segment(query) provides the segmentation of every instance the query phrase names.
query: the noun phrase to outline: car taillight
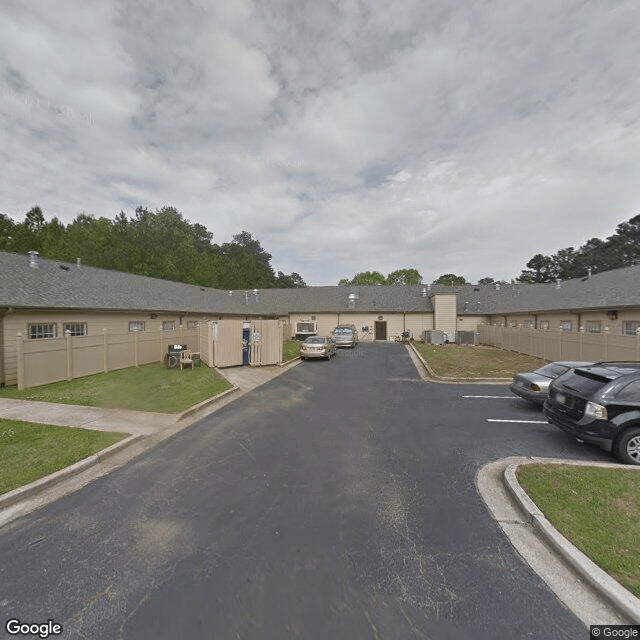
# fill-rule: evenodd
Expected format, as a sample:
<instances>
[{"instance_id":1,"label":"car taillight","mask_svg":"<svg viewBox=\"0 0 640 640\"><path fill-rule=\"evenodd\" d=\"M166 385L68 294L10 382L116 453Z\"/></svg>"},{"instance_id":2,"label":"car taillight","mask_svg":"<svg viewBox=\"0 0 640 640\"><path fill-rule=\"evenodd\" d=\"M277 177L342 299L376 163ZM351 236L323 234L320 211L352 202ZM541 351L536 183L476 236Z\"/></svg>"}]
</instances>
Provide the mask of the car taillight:
<instances>
[{"instance_id":1,"label":"car taillight","mask_svg":"<svg viewBox=\"0 0 640 640\"><path fill-rule=\"evenodd\" d=\"M585 412L585 416L589 416L596 419L601 419L606 420L608 416L606 407L600 405L590 401L586 403Z\"/></svg>"}]
</instances>

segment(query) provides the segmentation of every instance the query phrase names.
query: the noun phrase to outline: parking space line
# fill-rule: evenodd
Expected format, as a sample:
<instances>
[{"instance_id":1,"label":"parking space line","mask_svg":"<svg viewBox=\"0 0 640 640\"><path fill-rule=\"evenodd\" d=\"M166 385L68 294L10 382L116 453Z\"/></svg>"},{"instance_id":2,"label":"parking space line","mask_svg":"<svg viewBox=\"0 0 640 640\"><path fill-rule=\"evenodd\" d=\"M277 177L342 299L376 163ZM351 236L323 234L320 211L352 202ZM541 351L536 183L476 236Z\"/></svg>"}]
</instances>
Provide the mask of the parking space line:
<instances>
[{"instance_id":1,"label":"parking space line","mask_svg":"<svg viewBox=\"0 0 640 640\"><path fill-rule=\"evenodd\" d=\"M488 422L512 423L536 424L549 424L548 421L527 420L507 419L487 419Z\"/></svg>"}]
</instances>

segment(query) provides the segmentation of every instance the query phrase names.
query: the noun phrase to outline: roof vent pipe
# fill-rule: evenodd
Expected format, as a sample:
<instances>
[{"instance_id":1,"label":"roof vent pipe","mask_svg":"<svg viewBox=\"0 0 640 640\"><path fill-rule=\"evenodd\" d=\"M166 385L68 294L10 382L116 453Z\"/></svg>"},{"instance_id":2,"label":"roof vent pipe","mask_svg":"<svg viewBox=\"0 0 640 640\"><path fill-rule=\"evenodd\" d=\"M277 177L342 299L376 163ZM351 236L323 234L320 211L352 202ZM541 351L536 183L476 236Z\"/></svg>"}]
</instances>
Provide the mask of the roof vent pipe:
<instances>
[{"instance_id":1,"label":"roof vent pipe","mask_svg":"<svg viewBox=\"0 0 640 640\"><path fill-rule=\"evenodd\" d=\"M80 269L81 265L81 259L82 258L78 257L76 263L78 269Z\"/></svg>"},{"instance_id":2,"label":"roof vent pipe","mask_svg":"<svg viewBox=\"0 0 640 640\"><path fill-rule=\"evenodd\" d=\"M32 268L38 268L38 263L39 253L36 251L30 251L29 253L28 251L29 261L30 259L29 266Z\"/></svg>"},{"instance_id":3,"label":"roof vent pipe","mask_svg":"<svg viewBox=\"0 0 640 640\"><path fill-rule=\"evenodd\" d=\"M556 289L560 289L561 288L561 284L562 280L559 278L557 278L555 287Z\"/></svg>"},{"instance_id":4,"label":"roof vent pipe","mask_svg":"<svg viewBox=\"0 0 640 640\"><path fill-rule=\"evenodd\" d=\"M499 291L500 289L500 284L501 283L497 282L494 287L496 291Z\"/></svg>"},{"instance_id":5,"label":"roof vent pipe","mask_svg":"<svg viewBox=\"0 0 640 640\"><path fill-rule=\"evenodd\" d=\"M427 289L428 288L424 287L422 289L422 297L427 297Z\"/></svg>"},{"instance_id":6,"label":"roof vent pipe","mask_svg":"<svg viewBox=\"0 0 640 640\"><path fill-rule=\"evenodd\" d=\"M588 267L587 272L588 270L587 277L590 280L592 276L592 271L591 267Z\"/></svg>"}]
</instances>

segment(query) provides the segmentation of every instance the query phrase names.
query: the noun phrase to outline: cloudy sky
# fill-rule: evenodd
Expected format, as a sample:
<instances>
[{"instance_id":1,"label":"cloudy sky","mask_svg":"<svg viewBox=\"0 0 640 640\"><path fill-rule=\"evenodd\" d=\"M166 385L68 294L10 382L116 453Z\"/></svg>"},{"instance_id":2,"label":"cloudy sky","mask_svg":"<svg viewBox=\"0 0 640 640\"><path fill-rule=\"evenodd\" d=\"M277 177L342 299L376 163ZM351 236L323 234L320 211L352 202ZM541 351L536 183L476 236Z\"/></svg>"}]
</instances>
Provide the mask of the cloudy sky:
<instances>
[{"instance_id":1,"label":"cloudy sky","mask_svg":"<svg viewBox=\"0 0 640 640\"><path fill-rule=\"evenodd\" d=\"M617 224L640 212L640 5L636 0L458 0L261 0L152 0L3 0L0 10L0 211L19 221L34 204L68 224L81 212L112 218L122 210L131 216L138 205L153 209L173 204L189 221L203 223L220 243L247 229L271 252L274 269L299 272L308 284L326 285L364 270L418 269L428 283L444 273L457 273L474 282L485 276L508 280L518 275L530 257L612 234Z\"/></svg>"}]
</instances>

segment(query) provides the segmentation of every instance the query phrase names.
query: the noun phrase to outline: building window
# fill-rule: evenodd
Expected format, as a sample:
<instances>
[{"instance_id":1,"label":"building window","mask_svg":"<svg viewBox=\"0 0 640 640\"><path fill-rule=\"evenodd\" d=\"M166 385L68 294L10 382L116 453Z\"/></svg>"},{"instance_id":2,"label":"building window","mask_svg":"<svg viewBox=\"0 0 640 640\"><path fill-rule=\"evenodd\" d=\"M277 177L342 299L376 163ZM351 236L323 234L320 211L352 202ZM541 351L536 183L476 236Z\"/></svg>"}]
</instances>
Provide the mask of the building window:
<instances>
[{"instance_id":1,"label":"building window","mask_svg":"<svg viewBox=\"0 0 640 640\"><path fill-rule=\"evenodd\" d=\"M49 324L40 323L38 324L33 324L29 325L29 339L49 339L56 338L56 329L57 325L55 323Z\"/></svg>"},{"instance_id":2,"label":"building window","mask_svg":"<svg viewBox=\"0 0 640 640\"><path fill-rule=\"evenodd\" d=\"M133 321L129 322L129 332L133 332L144 331L145 329L145 323L142 321Z\"/></svg>"},{"instance_id":3,"label":"building window","mask_svg":"<svg viewBox=\"0 0 640 640\"><path fill-rule=\"evenodd\" d=\"M586 322L586 326L585 328L587 333L601 333L601 321L588 321Z\"/></svg>"},{"instance_id":4,"label":"building window","mask_svg":"<svg viewBox=\"0 0 640 640\"><path fill-rule=\"evenodd\" d=\"M549 330L549 321L547 320L541 320L539 323L539 329L542 330Z\"/></svg>"},{"instance_id":5,"label":"building window","mask_svg":"<svg viewBox=\"0 0 640 640\"><path fill-rule=\"evenodd\" d=\"M198 327L199 326L199 322L197 321L187 321L187 328L190 329L194 329Z\"/></svg>"},{"instance_id":6,"label":"building window","mask_svg":"<svg viewBox=\"0 0 640 640\"><path fill-rule=\"evenodd\" d=\"M531 320L524 320L522 324L522 327L526 329L531 329L533 326L533 321Z\"/></svg>"},{"instance_id":7,"label":"building window","mask_svg":"<svg viewBox=\"0 0 640 640\"><path fill-rule=\"evenodd\" d=\"M175 321L163 321L162 326L162 327L164 331L175 330ZM144 330L144 329L145 328L141 329Z\"/></svg>"},{"instance_id":8,"label":"building window","mask_svg":"<svg viewBox=\"0 0 640 640\"><path fill-rule=\"evenodd\" d=\"M63 332L66 336L66 332L69 331L72 336L87 336L87 327L86 323L66 323L62 326L64 327Z\"/></svg>"},{"instance_id":9,"label":"building window","mask_svg":"<svg viewBox=\"0 0 640 640\"><path fill-rule=\"evenodd\" d=\"M624 321L622 324L622 331L623 335L636 336L638 328L640 328L640 321Z\"/></svg>"},{"instance_id":10,"label":"building window","mask_svg":"<svg viewBox=\"0 0 640 640\"><path fill-rule=\"evenodd\" d=\"M564 320L560 322L560 330L564 332L571 332L572 330L572 321L570 320Z\"/></svg>"}]
</instances>

